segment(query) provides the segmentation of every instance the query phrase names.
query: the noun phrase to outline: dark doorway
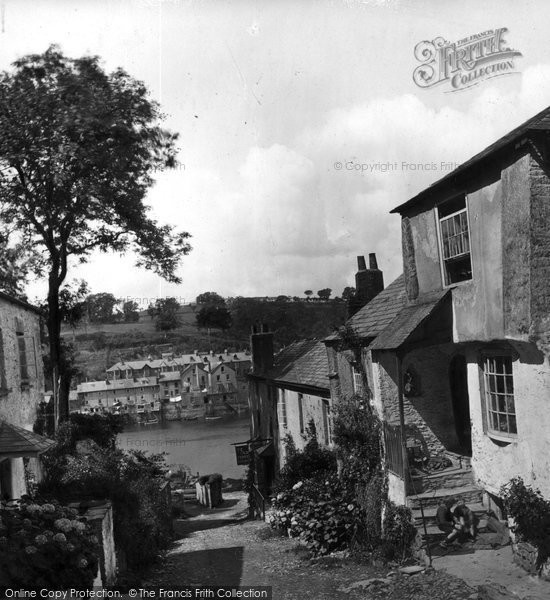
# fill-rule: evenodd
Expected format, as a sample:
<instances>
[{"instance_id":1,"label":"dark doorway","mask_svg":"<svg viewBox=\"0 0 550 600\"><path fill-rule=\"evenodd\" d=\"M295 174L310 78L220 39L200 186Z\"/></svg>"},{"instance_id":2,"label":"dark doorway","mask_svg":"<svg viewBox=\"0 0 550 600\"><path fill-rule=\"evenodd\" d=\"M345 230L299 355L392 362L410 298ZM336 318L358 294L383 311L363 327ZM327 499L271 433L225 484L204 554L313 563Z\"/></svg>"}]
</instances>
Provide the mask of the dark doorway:
<instances>
[{"instance_id":1,"label":"dark doorway","mask_svg":"<svg viewBox=\"0 0 550 600\"><path fill-rule=\"evenodd\" d=\"M8 500L13 497L12 480L12 476L11 459L4 459L0 464L0 488L1 500Z\"/></svg>"},{"instance_id":2,"label":"dark doorway","mask_svg":"<svg viewBox=\"0 0 550 600\"><path fill-rule=\"evenodd\" d=\"M455 355L451 361L449 371L449 377L455 425L457 436L459 443L459 451L469 456L472 454L471 433L471 427L468 390L467 377L467 365L464 355Z\"/></svg>"}]
</instances>

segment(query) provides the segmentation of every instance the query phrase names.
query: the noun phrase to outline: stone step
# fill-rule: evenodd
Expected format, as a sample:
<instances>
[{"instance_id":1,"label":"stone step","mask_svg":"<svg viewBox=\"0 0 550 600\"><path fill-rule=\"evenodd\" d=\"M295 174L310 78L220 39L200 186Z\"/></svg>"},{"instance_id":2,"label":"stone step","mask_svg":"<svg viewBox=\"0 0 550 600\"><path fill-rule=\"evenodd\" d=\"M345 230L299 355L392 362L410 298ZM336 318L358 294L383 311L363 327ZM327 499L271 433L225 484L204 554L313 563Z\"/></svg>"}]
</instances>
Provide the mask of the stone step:
<instances>
[{"instance_id":1,"label":"stone step","mask_svg":"<svg viewBox=\"0 0 550 600\"><path fill-rule=\"evenodd\" d=\"M416 474L411 477L412 489L419 493L434 491L441 488L455 488L474 484L473 473L471 469L461 469L457 467L450 467L450 468L430 474Z\"/></svg>"},{"instance_id":2,"label":"stone step","mask_svg":"<svg viewBox=\"0 0 550 600\"><path fill-rule=\"evenodd\" d=\"M433 507L437 508L445 499L452 497L461 497L467 505L482 502L483 493L481 489L474 485L464 485L459 487L445 488L440 488L436 490L425 492L407 497L407 505L412 509L416 509L420 508L420 501L424 507Z\"/></svg>"},{"instance_id":3,"label":"stone step","mask_svg":"<svg viewBox=\"0 0 550 600\"><path fill-rule=\"evenodd\" d=\"M453 465L459 468L463 468L467 469L471 468L471 457L461 454L449 451L445 451L445 454L453 464Z\"/></svg>"},{"instance_id":4,"label":"stone step","mask_svg":"<svg viewBox=\"0 0 550 600\"><path fill-rule=\"evenodd\" d=\"M436 525L436 518L437 506L429 506L424 508L424 518L428 529L428 533L442 533ZM484 515L487 510L487 506L483 505L481 502L473 503L466 502L467 506L480 518ZM423 527L422 514L421 509L417 508L412 510L413 522L415 526L424 534Z\"/></svg>"}]
</instances>

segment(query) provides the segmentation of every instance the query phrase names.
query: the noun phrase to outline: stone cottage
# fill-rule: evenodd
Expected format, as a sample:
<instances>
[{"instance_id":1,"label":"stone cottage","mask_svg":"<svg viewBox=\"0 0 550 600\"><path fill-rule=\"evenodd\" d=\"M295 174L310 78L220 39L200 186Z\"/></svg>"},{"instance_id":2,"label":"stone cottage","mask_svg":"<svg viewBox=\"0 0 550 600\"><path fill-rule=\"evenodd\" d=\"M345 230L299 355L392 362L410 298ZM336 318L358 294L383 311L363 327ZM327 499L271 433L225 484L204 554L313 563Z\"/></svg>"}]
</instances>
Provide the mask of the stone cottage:
<instances>
[{"instance_id":1,"label":"stone cottage","mask_svg":"<svg viewBox=\"0 0 550 600\"><path fill-rule=\"evenodd\" d=\"M550 309L550 107L526 122L393 211L402 217L403 274L362 308L347 323L361 341L360 365L347 364L335 338L327 339L334 389L344 394L356 368L363 373L371 393L370 400L384 421L386 453L391 499L415 507L424 494L434 502L450 492L458 492L473 504L480 502L499 510L499 488L518 474L550 498L550 370L549 359ZM433 470L446 467L439 475Z\"/></svg>"},{"instance_id":2,"label":"stone cottage","mask_svg":"<svg viewBox=\"0 0 550 600\"><path fill-rule=\"evenodd\" d=\"M273 351L273 334L263 325L251 335L253 368L249 376L249 400L251 424L251 440L256 456L256 481L261 492L269 493L272 484L285 460L285 438L290 435L297 449L303 449L308 440L308 426L313 423L319 445L332 445L330 388L329 384L327 354L324 344L317 340L303 340L290 344L274 356Z\"/></svg>"},{"instance_id":3,"label":"stone cottage","mask_svg":"<svg viewBox=\"0 0 550 600\"><path fill-rule=\"evenodd\" d=\"M40 313L38 309L20 300L0 292L0 498L5 499L17 498L27 492L25 467L39 477L40 471L38 458L53 442L33 433L32 429L36 418L37 406L42 401L44 393L44 379L40 340Z\"/></svg>"}]
</instances>

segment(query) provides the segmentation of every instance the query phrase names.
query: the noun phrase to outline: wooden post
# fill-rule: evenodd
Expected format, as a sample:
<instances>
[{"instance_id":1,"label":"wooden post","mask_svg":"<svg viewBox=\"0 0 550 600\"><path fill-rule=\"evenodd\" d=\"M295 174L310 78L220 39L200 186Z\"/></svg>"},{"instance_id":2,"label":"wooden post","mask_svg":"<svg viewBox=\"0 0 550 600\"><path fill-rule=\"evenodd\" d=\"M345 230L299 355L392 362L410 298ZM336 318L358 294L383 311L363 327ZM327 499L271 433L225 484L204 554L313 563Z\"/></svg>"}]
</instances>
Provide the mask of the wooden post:
<instances>
[{"instance_id":1,"label":"wooden post","mask_svg":"<svg viewBox=\"0 0 550 600\"><path fill-rule=\"evenodd\" d=\"M52 391L54 411L54 432L57 432L59 425L60 410L59 401L59 396L58 373L58 368L54 367L52 375Z\"/></svg>"},{"instance_id":2,"label":"wooden post","mask_svg":"<svg viewBox=\"0 0 550 600\"><path fill-rule=\"evenodd\" d=\"M396 362L398 386L399 421L401 433L401 444L403 467L403 473L405 492L406 497L408 493L409 471L405 425L404 405L403 384L402 362L402 358L399 352L396 352Z\"/></svg>"}]
</instances>

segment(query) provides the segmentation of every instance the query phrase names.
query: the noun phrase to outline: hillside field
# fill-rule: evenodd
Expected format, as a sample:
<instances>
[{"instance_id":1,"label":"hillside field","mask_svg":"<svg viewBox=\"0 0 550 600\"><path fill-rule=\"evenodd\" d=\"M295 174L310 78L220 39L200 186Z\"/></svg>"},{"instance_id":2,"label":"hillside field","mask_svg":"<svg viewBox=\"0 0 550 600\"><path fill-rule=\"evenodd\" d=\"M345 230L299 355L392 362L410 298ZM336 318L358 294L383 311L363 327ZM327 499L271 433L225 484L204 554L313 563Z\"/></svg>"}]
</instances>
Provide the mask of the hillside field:
<instances>
[{"instance_id":1,"label":"hillside field","mask_svg":"<svg viewBox=\"0 0 550 600\"><path fill-rule=\"evenodd\" d=\"M194 305L183 305L178 314L180 326L170 331L164 332L155 330L155 321L145 312L140 314L140 321L132 323L101 323L83 324L74 330L65 326L61 332L66 341L72 343L76 351L76 363L81 373L79 380L104 378L106 369L122 359L129 360L160 357L162 352L187 353L195 351L246 350L250 345L249 337L253 323L266 322L274 332L274 341L276 350L295 340L314 337L321 339L343 324L346 316L346 304L341 302L312 303L304 302L265 302L243 298L231 306L233 325L226 331L212 329L209 335L207 330L196 327L196 313L199 309Z\"/></svg>"}]
</instances>

